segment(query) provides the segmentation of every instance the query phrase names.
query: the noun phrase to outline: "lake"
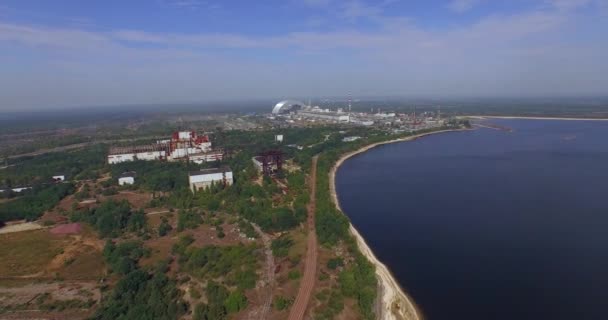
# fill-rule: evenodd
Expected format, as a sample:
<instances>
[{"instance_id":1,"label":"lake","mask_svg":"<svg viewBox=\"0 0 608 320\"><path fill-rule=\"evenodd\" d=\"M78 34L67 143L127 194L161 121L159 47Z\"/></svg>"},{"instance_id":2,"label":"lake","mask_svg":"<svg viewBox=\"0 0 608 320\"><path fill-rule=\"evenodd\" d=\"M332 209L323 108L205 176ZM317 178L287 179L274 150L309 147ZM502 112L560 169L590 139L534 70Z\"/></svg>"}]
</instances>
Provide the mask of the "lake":
<instances>
[{"instance_id":1,"label":"lake","mask_svg":"<svg viewBox=\"0 0 608 320\"><path fill-rule=\"evenodd\" d=\"M381 261L385 263L430 320L477 319L481 320L500 319L608 319L608 179L608 121L520 120L492 120L493 123L513 128L512 132L488 129L432 135L410 142L383 145L349 159L339 169L336 180L338 194L343 209Z\"/></svg>"}]
</instances>

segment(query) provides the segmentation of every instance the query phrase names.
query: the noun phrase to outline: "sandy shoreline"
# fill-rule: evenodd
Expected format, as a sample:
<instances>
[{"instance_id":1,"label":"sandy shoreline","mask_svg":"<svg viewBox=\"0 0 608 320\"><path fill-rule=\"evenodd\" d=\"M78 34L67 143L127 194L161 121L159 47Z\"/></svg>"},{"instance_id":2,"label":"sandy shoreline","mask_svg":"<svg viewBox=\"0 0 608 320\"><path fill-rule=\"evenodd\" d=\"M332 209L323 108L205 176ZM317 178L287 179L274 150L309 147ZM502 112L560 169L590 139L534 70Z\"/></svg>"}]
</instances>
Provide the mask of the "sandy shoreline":
<instances>
[{"instance_id":1,"label":"sandy shoreline","mask_svg":"<svg viewBox=\"0 0 608 320\"><path fill-rule=\"evenodd\" d=\"M557 120L578 121L608 121L608 118L585 118L563 117L536 117L516 116L466 116L464 117L483 119L518 119L541 120Z\"/></svg>"},{"instance_id":2,"label":"sandy shoreline","mask_svg":"<svg viewBox=\"0 0 608 320\"><path fill-rule=\"evenodd\" d=\"M379 284L377 310L381 313L377 315L379 319L398 320L423 320L422 314L418 309L411 298L405 292L385 265L378 260L363 238L352 224L350 224L350 232L354 236L361 251L375 266ZM342 210L337 196L335 184L335 177L337 170L344 161L353 156L360 153L365 152L377 146L391 143L400 142L411 141L424 136L441 133L456 131L461 131L461 129L456 129L452 130L445 130L420 134L393 140L371 144L363 147L357 150L346 154L341 157L332 168L330 172L330 191L333 201L338 209ZM398 309L393 307L398 305Z\"/></svg>"}]
</instances>

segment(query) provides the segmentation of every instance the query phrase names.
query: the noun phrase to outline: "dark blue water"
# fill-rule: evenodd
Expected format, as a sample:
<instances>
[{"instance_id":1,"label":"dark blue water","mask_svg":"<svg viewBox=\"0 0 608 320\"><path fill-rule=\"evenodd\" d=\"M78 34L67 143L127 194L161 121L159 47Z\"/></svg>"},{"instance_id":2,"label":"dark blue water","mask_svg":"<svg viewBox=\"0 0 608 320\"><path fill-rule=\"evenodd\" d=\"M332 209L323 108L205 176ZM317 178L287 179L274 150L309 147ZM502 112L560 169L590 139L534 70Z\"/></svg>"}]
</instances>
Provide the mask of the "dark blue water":
<instances>
[{"instance_id":1,"label":"dark blue water","mask_svg":"<svg viewBox=\"0 0 608 320\"><path fill-rule=\"evenodd\" d=\"M608 122L578 121L503 120L494 122L514 128L512 133L487 129L434 135L410 142L381 146L344 162L337 175L337 187L342 207L378 256L390 269L430 320L552 319L608 319Z\"/></svg>"}]
</instances>

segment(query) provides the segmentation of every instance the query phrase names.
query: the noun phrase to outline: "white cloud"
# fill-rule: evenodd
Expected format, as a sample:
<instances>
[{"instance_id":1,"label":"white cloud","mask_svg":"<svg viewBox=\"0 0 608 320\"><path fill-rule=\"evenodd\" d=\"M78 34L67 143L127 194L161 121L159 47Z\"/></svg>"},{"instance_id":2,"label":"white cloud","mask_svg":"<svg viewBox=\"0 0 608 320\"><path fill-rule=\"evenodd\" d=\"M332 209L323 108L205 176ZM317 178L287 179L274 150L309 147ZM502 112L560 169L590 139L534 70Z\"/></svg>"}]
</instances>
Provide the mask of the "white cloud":
<instances>
[{"instance_id":1,"label":"white cloud","mask_svg":"<svg viewBox=\"0 0 608 320\"><path fill-rule=\"evenodd\" d=\"M0 22L0 65L11 67L13 71L0 73L0 106L10 102L34 105L45 103L60 105L186 100L199 100L209 96L232 95L259 97L273 95L337 95L347 92L386 94L403 93L404 88L413 93L450 93L517 94L560 90L567 93L606 89L608 68L604 56L608 55L608 44L601 41L605 24L585 33L585 37L579 39L575 34L580 26L568 10L575 10L573 6L559 7L552 5L517 14L487 16L474 22L449 29L427 29L406 18L389 18L379 9L353 11L352 18L373 17L381 24L375 31L360 31L353 27L331 32L306 31L286 33L274 36L251 36L243 34L200 33L194 34L145 32L141 30L86 31L78 28L56 28ZM33 68L28 58L32 55L44 56ZM235 57L215 49L234 49ZM8 53L17 51L29 53L22 56ZM28 96L33 88L38 94ZM298 74L292 78L284 74Z\"/></svg>"}]
</instances>

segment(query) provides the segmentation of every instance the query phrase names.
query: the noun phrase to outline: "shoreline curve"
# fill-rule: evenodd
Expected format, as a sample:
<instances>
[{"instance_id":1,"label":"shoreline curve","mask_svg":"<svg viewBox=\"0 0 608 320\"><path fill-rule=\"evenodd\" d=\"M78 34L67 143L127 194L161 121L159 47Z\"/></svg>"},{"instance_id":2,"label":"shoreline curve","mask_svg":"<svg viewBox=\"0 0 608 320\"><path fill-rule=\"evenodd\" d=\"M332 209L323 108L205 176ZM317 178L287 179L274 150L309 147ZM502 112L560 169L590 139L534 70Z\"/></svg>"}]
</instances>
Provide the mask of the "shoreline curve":
<instances>
[{"instance_id":1,"label":"shoreline curve","mask_svg":"<svg viewBox=\"0 0 608 320\"><path fill-rule=\"evenodd\" d=\"M375 267L379 286L379 290L376 302L377 306L377 318L391 320L424 320L423 314L415 304L412 298L407 295L390 271L375 255L353 224L349 222L349 226L350 232L355 238L360 251ZM344 214L337 195L335 181L336 173L339 168L347 159L381 145L400 142L412 141L422 137L435 134L459 131L465 131L471 129L448 129L438 131L423 133L402 138L370 144L359 149L342 155L336 162L329 173L329 182L331 197L336 207Z\"/></svg>"},{"instance_id":2,"label":"shoreline curve","mask_svg":"<svg viewBox=\"0 0 608 320\"><path fill-rule=\"evenodd\" d=\"M512 119L535 120L552 120L573 121L608 121L608 118L594 118L572 117L553 117L549 116L545 117L541 116L502 116L480 115L472 115L468 116L461 116L466 117L474 119L482 119L480 120L489 119Z\"/></svg>"}]
</instances>

